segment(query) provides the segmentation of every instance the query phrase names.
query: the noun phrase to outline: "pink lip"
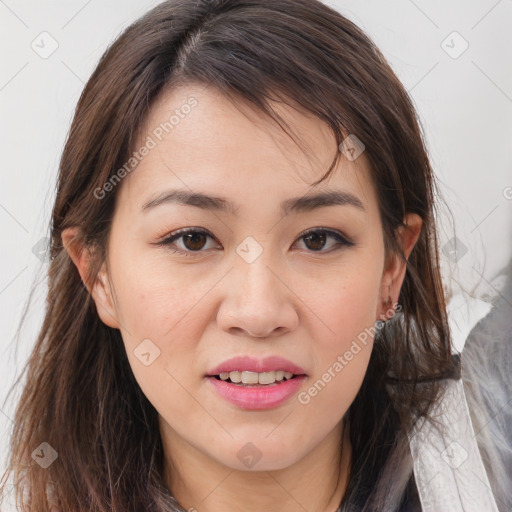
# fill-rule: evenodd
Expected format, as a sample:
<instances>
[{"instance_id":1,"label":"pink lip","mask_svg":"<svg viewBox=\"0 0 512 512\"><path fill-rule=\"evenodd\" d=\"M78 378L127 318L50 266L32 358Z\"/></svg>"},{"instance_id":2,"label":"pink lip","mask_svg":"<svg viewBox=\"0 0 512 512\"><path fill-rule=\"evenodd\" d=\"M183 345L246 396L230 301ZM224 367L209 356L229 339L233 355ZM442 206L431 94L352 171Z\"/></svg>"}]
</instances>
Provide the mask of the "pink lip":
<instances>
[{"instance_id":1,"label":"pink lip","mask_svg":"<svg viewBox=\"0 0 512 512\"><path fill-rule=\"evenodd\" d=\"M292 373L296 375L301 375L305 374L305 370L290 361L278 356L271 356L260 360L247 356L238 356L225 361L207 372L207 376L219 375L219 374L224 372L239 371L265 372L281 370Z\"/></svg>"},{"instance_id":2,"label":"pink lip","mask_svg":"<svg viewBox=\"0 0 512 512\"><path fill-rule=\"evenodd\" d=\"M257 410L268 409L279 406L287 400L298 391L306 377L304 374L278 384L258 387L245 387L236 385L226 381L219 380L211 376L207 377L207 381L211 383L217 393L225 399L236 406L244 409Z\"/></svg>"}]
</instances>

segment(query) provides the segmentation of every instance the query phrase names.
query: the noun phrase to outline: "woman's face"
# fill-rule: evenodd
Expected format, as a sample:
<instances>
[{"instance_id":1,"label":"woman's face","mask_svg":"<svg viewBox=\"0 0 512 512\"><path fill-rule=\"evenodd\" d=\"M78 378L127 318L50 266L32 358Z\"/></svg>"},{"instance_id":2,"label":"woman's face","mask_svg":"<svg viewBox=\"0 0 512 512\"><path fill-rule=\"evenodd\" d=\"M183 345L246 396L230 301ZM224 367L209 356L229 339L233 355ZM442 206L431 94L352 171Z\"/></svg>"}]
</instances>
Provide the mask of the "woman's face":
<instances>
[{"instance_id":1,"label":"woman's face","mask_svg":"<svg viewBox=\"0 0 512 512\"><path fill-rule=\"evenodd\" d=\"M371 354L375 321L391 307L382 305L389 297L396 302L406 267L394 260L385 265L383 237L375 190L371 182L364 152L353 161L342 156L333 177L312 189L307 187L325 173L337 149L328 127L315 117L303 115L281 104L275 107L308 146L306 155L278 128L249 109L250 120L227 99L211 89L193 85L165 93L152 109L140 136L140 164L120 182L108 249L109 283L100 277L93 291L99 315L106 324L120 329L132 370L142 390L159 413L163 437L177 444L185 442L202 455L234 469L248 469L257 458L256 470L283 469L309 454L336 429L360 388ZM283 377L284 370L297 375L288 382L263 384ZM227 375L235 381L262 382L257 388L226 381ZM417 238L404 238L406 255ZM318 194L332 194L330 201L311 199ZM185 227L193 232L167 240ZM230 363L234 356L251 360Z\"/></svg>"}]
</instances>

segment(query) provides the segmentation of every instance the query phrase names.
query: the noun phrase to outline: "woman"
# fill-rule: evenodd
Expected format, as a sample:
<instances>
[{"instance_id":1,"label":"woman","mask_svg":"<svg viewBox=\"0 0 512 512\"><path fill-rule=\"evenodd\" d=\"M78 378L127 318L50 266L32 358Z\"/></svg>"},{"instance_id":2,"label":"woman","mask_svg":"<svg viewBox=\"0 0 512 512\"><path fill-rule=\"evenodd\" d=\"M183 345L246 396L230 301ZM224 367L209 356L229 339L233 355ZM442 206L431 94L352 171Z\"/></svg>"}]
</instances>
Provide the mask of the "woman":
<instances>
[{"instance_id":1,"label":"woman","mask_svg":"<svg viewBox=\"0 0 512 512\"><path fill-rule=\"evenodd\" d=\"M320 2L308 0L233 0L209 1L169 0L158 5L126 30L105 53L82 93L63 154L52 220L48 302L45 320L27 368L29 377L16 412L11 461L20 510L99 511L261 511L422 510L422 492L408 439L442 401L446 382L461 376L457 358L453 358L438 257L434 218L436 185L412 102L378 49L356 25Z\"/></svg>"}]
</instances>

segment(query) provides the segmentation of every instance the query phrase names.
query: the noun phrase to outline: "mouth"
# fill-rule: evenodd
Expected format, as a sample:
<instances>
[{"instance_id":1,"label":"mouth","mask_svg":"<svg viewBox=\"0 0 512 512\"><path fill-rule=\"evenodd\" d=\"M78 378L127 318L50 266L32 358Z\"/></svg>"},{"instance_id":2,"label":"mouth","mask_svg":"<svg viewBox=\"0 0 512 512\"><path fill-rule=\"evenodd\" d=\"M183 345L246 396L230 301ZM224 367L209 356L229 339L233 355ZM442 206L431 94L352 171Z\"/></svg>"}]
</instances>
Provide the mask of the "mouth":
<instances>
[{"instance_id":1,"label":"mouth","mask_svg":"<svg viewBox=\"0 0 512 512\"><path fill-rule=\"evenodd\" d=\"M307 376L304 369L286 358L274 355L261 359L249 356L239 355L223 362L208 371L205 377L212 389L217 395L238 408L249 410L262 410L278 407L290 399L303 386Z\"/></svg>"},{"instance_id":2,"label":"mouth","mask_svg":"<svg viewBox=\"0 0 512 512\"><path fill-rule=\"evenodd\" d=\"M283 383L305 375L306 374L294 374L290 372L282 370L263 372L259 372L236 370L238 371L224 372L214 375L209 375L208 377L241 387L250 387L254 388L263 387L270 387L277 386Z\"/></svg>"},{"instance_id":3,"label":"mouth","mask_svg":"<svg viewBox=\"0 0 512 512\"><path fill-rule=\"evenodd\" d=\"M281 370L264 372L242 371L234 370L229 372L225 372L206 376L206 381L212 386L212 390L219 396L239 409L252 410L265 410L275 408L280 406L289 400L297 393L304 384L307 377L305 374L295 374Z\"/></svg>"}]
</instances>

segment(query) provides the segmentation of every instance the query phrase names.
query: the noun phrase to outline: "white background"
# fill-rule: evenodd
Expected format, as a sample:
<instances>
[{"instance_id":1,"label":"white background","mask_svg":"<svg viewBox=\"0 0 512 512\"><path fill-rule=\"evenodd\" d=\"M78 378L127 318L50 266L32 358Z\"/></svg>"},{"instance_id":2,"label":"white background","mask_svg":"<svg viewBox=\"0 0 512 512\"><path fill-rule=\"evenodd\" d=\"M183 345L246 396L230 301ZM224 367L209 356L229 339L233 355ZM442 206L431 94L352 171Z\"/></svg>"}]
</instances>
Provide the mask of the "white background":
<instances>
[{"instance_id":1,"label":"white background","mask_svg":"<svg viewBox=\"0 0 512 512\"><path fill-rule=\"evenodd\" d=\"M468 252L460 244L457 263L443 250L443 271L448 289L454 294L463 294L464 300L486 299L499 293L502 280L500 273L512 256L512 0L391 0L353 0L328 2L357 24L373 38L411 94L423 123L432 162L455 220L455 227L442 215L441 247L448 243L455 233ZM125 27L158 2L146 0L21 1L0 0L1 65L0 70L0 229L0 331L0 471L3 471L14 401L3 402L15 377L24 364L43 318L46 265L31 250L47 234L59 159L76 104L83 87L105 49ZM58 42L58 49L47 59L41 58L31 47L45 30ZM19 319L32 287L38 281L33 303L19 340L14 340ZM469 46L459 57L453 58L463 47L465 40Z\"/></svg>"}]
</instances>

